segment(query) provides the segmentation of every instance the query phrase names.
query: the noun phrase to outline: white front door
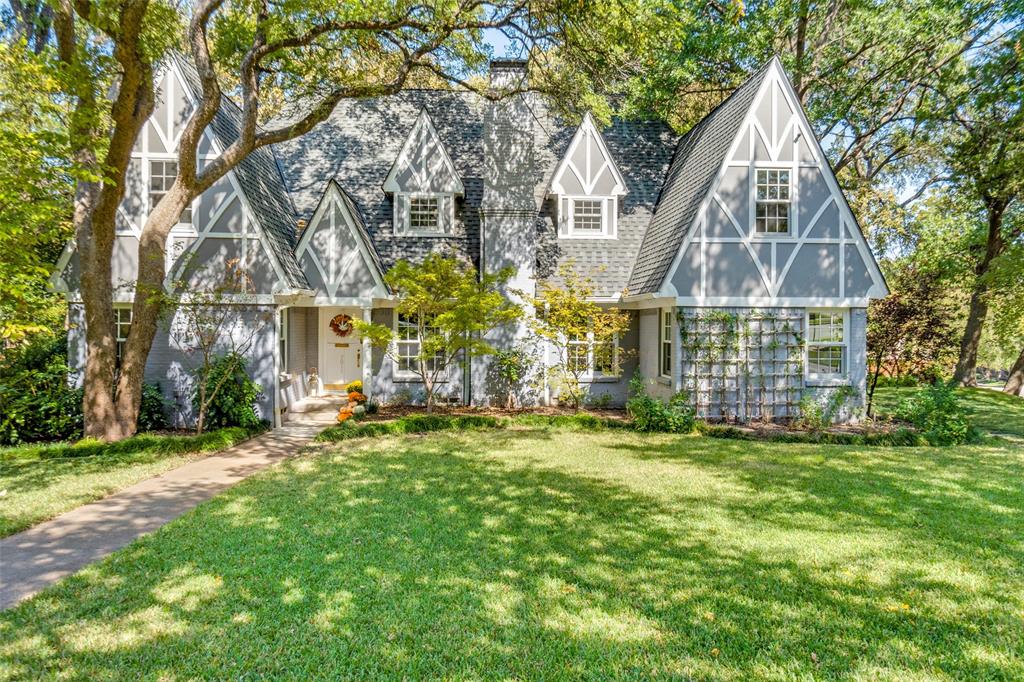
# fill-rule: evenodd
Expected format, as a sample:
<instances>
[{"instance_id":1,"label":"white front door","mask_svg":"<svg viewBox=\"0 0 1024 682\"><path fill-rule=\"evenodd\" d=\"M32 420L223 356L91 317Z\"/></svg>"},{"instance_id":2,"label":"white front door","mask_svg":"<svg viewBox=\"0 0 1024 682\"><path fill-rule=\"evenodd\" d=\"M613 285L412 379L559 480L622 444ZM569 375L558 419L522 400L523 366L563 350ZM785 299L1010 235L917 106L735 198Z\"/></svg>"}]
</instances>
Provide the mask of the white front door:
<instances>
[{"instance_id":1,"label":"white front door","mask_svg":"<svg viewBox=\"0 0 1024 682\"><path fill-rule=\"evenodd\" d=\"M360 357L361 353L359 335L354 331L349 331L347 335L342 335L333 329L331 323L335 320L335 325L343 333L350 323L345 316L354 321L360 310L334 307L320 307L319 312L320 363L319 376L325 390L330 391L341 391L346 384L361 377Z\"/></svg>"}]
</instances>

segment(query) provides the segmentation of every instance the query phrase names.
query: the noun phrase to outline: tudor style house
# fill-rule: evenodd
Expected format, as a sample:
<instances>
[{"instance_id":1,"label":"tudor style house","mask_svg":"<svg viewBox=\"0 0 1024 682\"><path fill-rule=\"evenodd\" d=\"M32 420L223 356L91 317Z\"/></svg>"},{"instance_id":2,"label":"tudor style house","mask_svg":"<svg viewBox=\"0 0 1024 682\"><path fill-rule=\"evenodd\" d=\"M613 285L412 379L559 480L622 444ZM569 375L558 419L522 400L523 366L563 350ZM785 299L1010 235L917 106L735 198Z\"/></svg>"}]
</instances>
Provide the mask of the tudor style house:
<instances>
[{"instance_id":1,"label":"tudor style house","mask_svg":"<svg viewBox=\"0 0 1024 682\"><path fill-rule=\"evenodd\" d=\"M794 416L801 400L835 401L842 414L853 417L864 393L866 308L870 299L886 295L886 284L778 59L767 64L681 138L661 122L616 120L600 129L589 115L571 124L550 113L542 98L531 93L494 102L470 93L441 90L407 90L390 97L342 101L329 119L299 139L257 151L197 199L171 233L167 250L168 283L185 281L193 291L212 286L229 261L242 264L255 290L237 301L239 325L270 317L250 351L249 371L264 390L260 412L277 423L311 391L334 391L359 378L373 400L414 399L423 394L409 363L419 350L415 326L398 314L383 275L398 259L417 259L436 249L454 250L484 271L514 267L510 291L529 291L567 262L596 281L598 302L630 311L632 325L616 345L627 351L611 362L594 360L593 339L578 339L590 399L622 405L630 377L640 371L653 394L667 398L682 390L705 416L750 419ZM148 213L176 177L175 146L198 89L195 73L179 60L161 75L159 104L135 147L114 253L118 337L129 330L139 231ZM190 362L170 333L159 333L147 366L147 380L159 383L183 423L190 419ZM61 257L54 284L68 295L71 364L84 367L84 322L74 244ZM442 391L449 397L483 405L495 397L488 357L479 357L452 370ZM394 325L397 362L375 350L350 329L353 318ZM215 155L238 135L238 111L230 104L206 132L199 156ZM523 62L492 62L492 83L507 84L526 75ZM507 347L527 335L524 325L493 331L494 344ZM556 400L549 386L523 386L526 401ZM553 362L549 351L539 348L538 364Z\"/></svg>"}]
</instances>

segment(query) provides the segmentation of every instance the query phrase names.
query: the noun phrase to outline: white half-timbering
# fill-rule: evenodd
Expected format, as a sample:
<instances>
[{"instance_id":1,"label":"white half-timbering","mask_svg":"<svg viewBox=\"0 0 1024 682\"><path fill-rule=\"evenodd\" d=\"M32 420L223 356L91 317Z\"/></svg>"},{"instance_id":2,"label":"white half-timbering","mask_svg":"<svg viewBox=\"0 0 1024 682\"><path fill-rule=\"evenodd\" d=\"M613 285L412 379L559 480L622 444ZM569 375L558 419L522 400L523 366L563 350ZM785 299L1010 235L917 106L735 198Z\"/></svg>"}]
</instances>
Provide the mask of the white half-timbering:
<instances>
[{"instance_id":1,"label":"white half-timbering","mask_svg":"<svg viewBox=\"0 0 1024 682\"><path fill-rule=\"evenodd\" d=\"M626 192L626 183L593 120L588 111L577 130L552 178L550 192L557 202L559 237L571 239L614 239L617 234L617 221L620 197Z\"/></svg>"},{"instance_id":2,"label":"white half-timbering","mask_svg":"<svg viewBox=\"0 0 1024 682\"><path fill-rule=\"evenodd\" d=\"M455 224L455 199L466 190L428 114L424 109L417 118L415 124L383 184L384 191L392 194L394 201L394 229L396 234L423 235L444 235L452 232Z\"/></svg>"}]
</instances>

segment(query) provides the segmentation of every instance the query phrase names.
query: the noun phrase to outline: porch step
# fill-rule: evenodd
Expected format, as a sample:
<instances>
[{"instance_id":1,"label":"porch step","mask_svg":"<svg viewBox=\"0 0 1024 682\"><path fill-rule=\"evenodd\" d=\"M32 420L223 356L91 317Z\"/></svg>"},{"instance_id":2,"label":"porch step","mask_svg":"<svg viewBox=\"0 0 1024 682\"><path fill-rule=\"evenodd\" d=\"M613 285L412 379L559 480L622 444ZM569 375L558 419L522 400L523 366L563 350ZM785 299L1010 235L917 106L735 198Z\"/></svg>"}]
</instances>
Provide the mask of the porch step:
<instances>
[{"instance_id":1,"label":"porch step","mask_svg":"<svg viewBox=\"0 0 1024 682\"><path fill-rule=\"evenodd\" d=\"M311 396L303 399L293 404L285 415L284 422L290 425L329 425L336 422L338 411L349 402L345 395L331 395Z\"/></svg>"}]
</instances>

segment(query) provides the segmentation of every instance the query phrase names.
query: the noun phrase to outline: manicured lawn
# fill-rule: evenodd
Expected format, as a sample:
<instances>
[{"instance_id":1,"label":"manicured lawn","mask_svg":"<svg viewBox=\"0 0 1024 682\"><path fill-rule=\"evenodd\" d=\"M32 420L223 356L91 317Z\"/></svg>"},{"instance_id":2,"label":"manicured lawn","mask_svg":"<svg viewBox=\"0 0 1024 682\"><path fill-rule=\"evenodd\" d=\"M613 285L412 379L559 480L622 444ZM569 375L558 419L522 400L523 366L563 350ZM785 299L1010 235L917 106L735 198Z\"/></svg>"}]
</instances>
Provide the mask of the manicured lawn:
<instances>
[{"instance_id":1,"label":"manicured lawn","mask_svg":"<svg viewBox=\"0 0 1024 682\"><path fill-rule=\"evenodd\" d=\"M0 537L6 536L178 466L191 459L225 448L250 436L244 429L222 429L199 437L143 434L116 444L107 444L85 441L72 445L37 445L0 449L0 526Z\"/></svg>"},{"instance_id":2,"label":"manicured lawn","mask_svg":"<svg viewBox=\"0 0 1024 682\"><path fill-rule=\"evenodd\" d=\"M0 676L29 678L115 679L265 678L386 679L1020 679L1024 674L1024 450L1006 441L949 449L784 445L673 436L646 436L619 430L590 433L535 427L504 430L379 437L335 444L254 477L156 532L0 617Z\"/></svg>"},{"instance_id":3,"label":"manicured lawn","mask_svg":"<svg viewBox=\"0 0 1024 682\"><path fill-rule=\"evenodd\" d=\"M980 429L991 434L1024 438L1024 398L1009 395L995 390L979 388L963 388L957 390L959 397L972 410L975 423ZM911 394L918 389L911 387L886 387L876 389L875 400L876 412L880 415L892 413L900 398Z\"/></svg>"}]
</instances>

